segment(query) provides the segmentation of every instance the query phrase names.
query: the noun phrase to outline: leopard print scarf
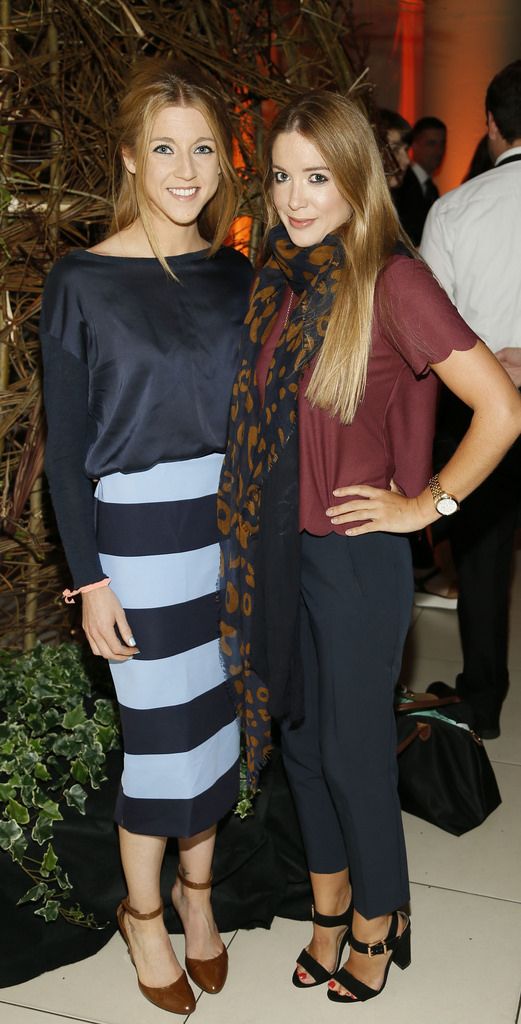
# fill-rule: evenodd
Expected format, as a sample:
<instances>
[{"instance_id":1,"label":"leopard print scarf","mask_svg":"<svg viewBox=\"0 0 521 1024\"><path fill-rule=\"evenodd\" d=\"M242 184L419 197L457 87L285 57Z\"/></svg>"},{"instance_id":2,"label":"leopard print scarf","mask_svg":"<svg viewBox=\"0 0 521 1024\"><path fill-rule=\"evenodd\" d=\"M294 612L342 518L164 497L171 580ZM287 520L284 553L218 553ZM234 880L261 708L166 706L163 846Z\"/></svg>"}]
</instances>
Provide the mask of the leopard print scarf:
<instances>
[{"instance_id":1,"label":"leopard print scarf","mask_svg":"<svg viewBox=\"0 0 521 1024\"><path fill-rule=\"evenodd\" d=\"M262 506L263 485L269 473L275 473L277 462L296 426L299 382L304 367L317 354L325 334L342 264L340 242L335 236L327 236L321 244L305 249L294 246L282 225L278 225L269 236L271 255L256 279L246 320L239 359L239 368L232 394L228 445L218 493L218 522L220 531L222 586L224 591L221 628L221 653L242 724L249 782L255 788L260 768L265 761L271 745L268 680L259 678L252 663L252 618L255 596L256 554ZM255 367L258 354L274 328L287 284L300 298L281 334L268 369L264 406L260 405Z\"/></svg>"}]
</instances>

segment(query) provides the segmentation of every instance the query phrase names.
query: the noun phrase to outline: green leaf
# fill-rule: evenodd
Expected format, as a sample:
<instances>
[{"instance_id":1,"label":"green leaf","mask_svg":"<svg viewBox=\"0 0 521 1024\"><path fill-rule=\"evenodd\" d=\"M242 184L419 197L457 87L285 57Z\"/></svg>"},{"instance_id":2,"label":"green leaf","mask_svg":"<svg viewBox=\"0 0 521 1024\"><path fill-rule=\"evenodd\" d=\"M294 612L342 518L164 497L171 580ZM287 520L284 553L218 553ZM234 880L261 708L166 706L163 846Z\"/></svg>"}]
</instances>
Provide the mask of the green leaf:
<instances>
[{"instance_id":1,"label":"green leaf","mask_svg":"<svg viewBox=\"0 0 521 1024\"><path fill-rule=\"evenodd\" d=\"M20 794L20 799L24 806L31 809L34 805L34 797L36 790L36 783L31 787L22 787Z\"/></svg>"},{"instance_id":2,"label":"green leaf","mask_svg":"<svg viewBox=\"0 0 521 1024\"><path fill-rule=\"evenodd\" d=\"M74 734L59 736L53 744L52 749L55 754L66 758L70 760L78 754L81 748L81 742L76 738Z\"/></svg>"},{"instance_id":3,"label":"green leaf","mask_svg":"<svg viewBox=\"0 0 521 1024\"><path fill-rule=\"evenodd\" d=\"M89 769L92 767L96 767L105 762L105 755L101 745L98 741L91 742L90 745L83 748L81 752L81 756L82 760Z\"/></svg>"},{"instance_id":4,"label":"green leaf","mask_svg":"<svg viewBox=\"0 0 521 1024\"><path fill-rule=\"evenodd\" d=\"M105 781L107 777L101 765L93 767L90 771L90 783L91 787L95 790L99 789L101 784Z\"/></svg>"},{"instance_id":5,"label":"green leaf","mask_svg":"<svg viewBox=\"0 0 521 1024\"><path fill-rule=\"evenodd\" d=\"M104 699L99 699L95 701L95 709L94 720L104 726L113 726L115 721L115 711L113 703L111 701Z\"/></svg>"},{"instance_id":6,"label":"green leaf","mask_svg":"<svg viewBox=\"0 0 521 1024\"><path fill-rule=\"evenodd\" d=\"M35 801L40 810L40 816L43 816L51 820L62 820L63 817L56 802L48 799L45 793L41 790L37 793Z\"/></svg>"},{"instance_id":7,"label":"green leaf","mask_svg":"<svg viewBox=\"0 0 521 1024\"><path fill-rule=\"evenodd\" d=\"M48 846L42 861L42 869L50 873L54 871L58 862L58 859L52 846L50 842Z\"/></svg>"},{"instance_id":8,"label":"green leaf","mask_svg":"<svg viewBox=\"0 0 521 1024\"><path fill-rule=\"evenodd\" d=\"M28 847L28 840L23 833L12 845L9 851L13 860L21 864Z\"/></svg>"},{"instance_id":9,"label":"green leaf","mask_svg":"<svg viewBox=\"0 0 521 1024\"><path fill-rule=\"evenodd\" d=\"M21 825L29 823L30 817L27 808L14 799L12 798L8 801L7 812L14 821Z\"/></svg>"},{"instance_id":10,"label":"green leaf","mask_svg":"<svg viewBox=\"0 0 521 1024\"><path fill-rule=\"evenodd\" d=\"M40 701L48 699L50 700L54 700L56 696L56 687L47 680L39 680L32 688L32 696Z\"/></svg>"},{"instance_id":11,"label":"green leaf","mask_svg":"<svg viewBox=\"0 0 521 1024\"><path fill-rule=\"evenodd\" d=\"M11 782L6 783L0 783L0 800L4 801L8 800L15 795L16 789Z\"/></svg>"},{"instance_id":12,"label":"green leaf","mask_svg":"<svg viewBox=\"0 0 521 1024\"><path fill-rule=\"evenodd\" d=\"M47 732L54 730L62 718L56 708L50 708L44 713L42 721L44 729Z\"/></svg>"},{"instance_id":13,"label":"green leaf","mask_svg":"<svg viewBox=\"0 0 521 1024\"><path fill-rule=\"evenodd\" d=\"M20 713L26 718L34 716L39 716L41 719L41 702L35 699L33 694L20 708Z\"/></svg>"},{"instance_id":14,"label":"green leaf","mask_svg":"<svg viewBox=\"0 0 521 1024\"><path fill-rule=\"evenodd\" d=\"M104 751L112 749L112 747L117 745L118 734L113 726L101 726L97 731L98 739Z\"/></svg>"},{"instance_id":15,"label":"green leaf","mask_svg":"<svg viewBox=\"0 0 521 1024\"><path fill-rule=\"evenodd\" d=\"M32 839L39 845L49 842L53 834L53 821L44 815L39 815L31 833Z\"/></svg>"},{"instance_id":16,"label":"green leaf","mask_svg":"<svg viewBox=\"0 0 521 1024\"><path fill-rule=\"evenodd\" d=\"M84 708L82 704L78 704L75 708L65 714L62 720L62 724L65 729L73 729L85 722L87 717Z\"/></svg>"},{"instance_id":17,"label":"green leaf","mask_svg":"<svg viewBox=\"0 0 521 1024\"><path fill-rule=\"evenodd\" d=\"M17 905L22 905L29 902L35 902L48 892L49 887L46 882L41 882L32 887L17 901Z\"/></svg>"},{"instance_id":18,"label":"green leaf","mask_svg":"<svg viewBox=\"0 0 521 1024\"><path fill-rule=\"evenodd\" d=\"M85 805L87 794L83 787L78 784L76 784L64 791L64 796L68 805L77 809L81 814L85 814Z\"/></svg>"},{"instance_id":19,"label":"green leaf","mask_svg":"<svg viewBox=\"0 0 521 1024\"><path fill-rule=\"evenodd\" d=\"M106 928L109 922L105 922L104 924L99 924L96 920L92 912L85 914L77 902L72 907L68 907L63 911L64 915L68 921L87 927L91 929L100 930Z\"/></svg>"},{"instance_id":20,"label":"green leaf","mask_svg":"<svg viewBox=\"0 0 521 1024\"><path fill-rule=\"evenodd\" d=\"M246 797L238 801L233 812L237 815L242 819L251 815L254 813L251 799Z\"/></svg>"},{"instance_id":21,"label":"green leaf","mask_svg":"<svg viewBox=\"0 0 521 1024\"><path fill-rule=\"evenodd\" d=\"M45 764L40 762L35 765L34 772L35 778L42 781L47 781L52 777Z\"/></svg>"},{"instance_id":22,"label":"green leaf","mask_svg":"<svg viewBox=\"0 0 521 1024\"><path fill-rule=\"evenodd\" d=\"M58 884L61 889L66 893L72 891L72 885L69 878L67 874L58 863L55 870L55 877Z\"/></svg>"},{"instance_id":23,"label":"green leaf","mask_svg":"<svg viewBox=\"0 0 521 1024\"><path fill-rule=\"evenodd\" d=\"M43 907L35 911L35 915L43 917L46 922L51 922L56 920L58 916L60 908L59 902L55 900L48 900Z\"/></svg>"},{"instance_id":24,"label":"green leaf","mask_svg":"<svg viewBox=\"0 0 521 1024\"><path fill-rule=\"evenodd\" d=\"M80 783L86 783L89 779L89 772L87 768L83 762L78 759L72 763L71 768L71 773L73 777L76 781Z\"/></svg>"},{"instance_id":25,"label":"green leaf","mask_svg":"<svg viewBox=\"0 0 521 1024\"><path fill-rule=\"evenodd\" d=\"M11 850L14 844L23 834L19 824L13 820L7 821L0 821L0 848L4 850Z\"/></svg>"}]
</instances>

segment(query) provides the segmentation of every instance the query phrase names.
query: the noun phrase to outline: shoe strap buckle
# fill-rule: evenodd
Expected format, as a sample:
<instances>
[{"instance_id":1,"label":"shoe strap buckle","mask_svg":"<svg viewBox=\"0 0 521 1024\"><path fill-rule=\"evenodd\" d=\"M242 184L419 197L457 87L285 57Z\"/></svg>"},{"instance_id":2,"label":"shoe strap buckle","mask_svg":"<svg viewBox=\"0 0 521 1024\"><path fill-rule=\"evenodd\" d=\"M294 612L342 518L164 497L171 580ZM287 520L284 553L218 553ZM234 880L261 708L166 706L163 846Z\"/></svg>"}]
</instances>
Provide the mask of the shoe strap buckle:
<instances>
[{"instance_id":1,"label":"shoe strap buckle","mask_svg":"<svg viewBox=\"0 0 521 1024\"><path fill-rule=\"evenodd\" d=\"M380 941L367 944L367 955L371 958L375 956L385 954L389 951L385 939Z\"/></svg>"}]
</instances>

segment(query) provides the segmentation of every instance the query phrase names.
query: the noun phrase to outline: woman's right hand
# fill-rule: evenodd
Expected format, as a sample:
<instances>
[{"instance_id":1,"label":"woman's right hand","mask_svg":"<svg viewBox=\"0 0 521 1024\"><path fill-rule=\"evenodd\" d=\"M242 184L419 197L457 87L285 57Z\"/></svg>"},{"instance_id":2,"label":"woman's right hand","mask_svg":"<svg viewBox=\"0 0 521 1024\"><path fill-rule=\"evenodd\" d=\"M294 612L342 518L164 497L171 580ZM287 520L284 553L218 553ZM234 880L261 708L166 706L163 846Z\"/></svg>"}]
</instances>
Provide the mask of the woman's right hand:
<instances>
[{"instance_id":1,"label":"woman's right hand","mask_svg":"<svg viewBox=\"0 0 521 1024\"><path fill-rule=\"evenodd\" d=\"M129 625L122 607L117 597L110 587L106 586L82 593L83 614L82 621L83 627L92 651L94 655L117 661L125 661L139 653ZM116 625L124 643L120 641L115 629Z\"/></svg>"}]
</instances>

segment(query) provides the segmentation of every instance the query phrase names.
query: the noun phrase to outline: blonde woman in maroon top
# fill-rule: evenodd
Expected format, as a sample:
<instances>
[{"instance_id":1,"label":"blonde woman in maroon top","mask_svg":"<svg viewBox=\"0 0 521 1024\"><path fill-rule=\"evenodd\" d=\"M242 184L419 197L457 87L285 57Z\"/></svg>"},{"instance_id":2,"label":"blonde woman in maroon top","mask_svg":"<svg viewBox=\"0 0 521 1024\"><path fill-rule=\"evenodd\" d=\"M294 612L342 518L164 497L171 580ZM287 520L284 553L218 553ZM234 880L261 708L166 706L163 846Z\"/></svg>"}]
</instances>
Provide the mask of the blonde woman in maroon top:
<instances>
[{"instance_id":1,"label":"blonde woman in maroon top","mask_svg":"<svg viewBox=\"0 0 521 1024\"><path fill-rule=\"evenodd\" d=\"M243 713L250 771L254 780L269 745L269 712L280 718L284 763L297 806L313 889L314 916L312 941L300 955L292 980L299 988L327 982L329 999L346 1002L367 1000L382 992L392 960L404 969L410 962L410 920L401 908L409 899L407 867L398 797L393 696L411 611L413 585L407 536L443 515L457 513L458 503L487 476L521 431L521 399L509 379L485 345L474 335L401 233L372 132L366 117L353 102L337 94L315 93L299 99L281 112L272 127L267 167L268 257L254 285L231 412L230 438L218 497L226 591L221 644ZM468 433L438 477L429 478L437 377L475 411Z\"/></svg>"}]
</instances>

